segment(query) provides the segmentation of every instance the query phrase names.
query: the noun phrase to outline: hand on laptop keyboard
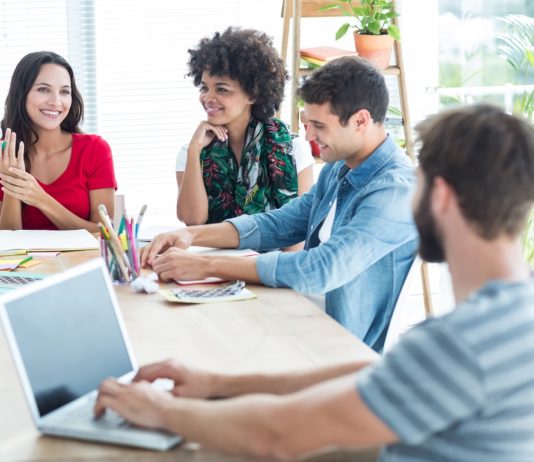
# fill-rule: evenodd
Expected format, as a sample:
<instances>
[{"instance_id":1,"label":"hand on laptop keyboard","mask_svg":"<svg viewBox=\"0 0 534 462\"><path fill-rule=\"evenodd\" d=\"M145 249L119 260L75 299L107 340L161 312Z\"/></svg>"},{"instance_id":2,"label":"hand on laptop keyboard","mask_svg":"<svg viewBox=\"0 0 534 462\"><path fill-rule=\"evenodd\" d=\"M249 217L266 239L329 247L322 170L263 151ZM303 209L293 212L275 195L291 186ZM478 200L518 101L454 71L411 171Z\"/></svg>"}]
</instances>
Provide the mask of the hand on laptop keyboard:
<instances>
[{"instance_id":1,"label":"hand on laptop keyboard","mask_svg":"<svg viewBox=\"0 0 534 462\"><path fill-rule=\"evenodd\" d=\"M95 418L93 410L96 397L95 395L94 399L90 399L82 405L74 408L68 413L68 419L73 423L83 423L92 420L100 426L104 426L107 428L121 428L130 425L127 421L114 411L109 409L99 417Z\"/></svg>"},{"instance_id":2,"label":"hand on laptop keyboard","mask_svg":"<svg viewBox=\"0 0 534 462\"><path fill-rule=\"evenodd\" d=\"M121 428L125 427L130 426L129 422L114 411L108 408L101 417L95 418L91 408L91 414L93 415L93 419L102 424L113 427L121 427Z\"/></svg>"}]
</instances>

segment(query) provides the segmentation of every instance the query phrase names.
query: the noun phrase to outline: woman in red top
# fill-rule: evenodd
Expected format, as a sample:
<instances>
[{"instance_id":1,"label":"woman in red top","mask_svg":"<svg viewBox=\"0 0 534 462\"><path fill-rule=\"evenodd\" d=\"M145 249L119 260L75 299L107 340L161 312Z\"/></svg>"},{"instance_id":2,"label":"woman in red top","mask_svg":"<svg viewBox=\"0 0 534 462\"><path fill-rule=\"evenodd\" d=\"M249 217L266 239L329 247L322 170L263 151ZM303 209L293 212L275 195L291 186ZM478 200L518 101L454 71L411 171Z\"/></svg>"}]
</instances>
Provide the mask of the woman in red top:
<instances>
[{"instance_id":1,"label":"woman in red top","mask_svg":"<svg viewBox=\"0 0 534 462\"><path fill-rule=\"evenodd\" d=\"M0 229L86 229L92 232L98 231L98 204L104 204L112 217L116 184L111 151L108 144L99 136L82 134L79 125L83 115L83 101L77 89L72 68L61 56L51 52L37 52L26 55L15 68L6 102L4 117L0 124L6 140L2 143L0 165Z\"/></svg>"}]
</instances>

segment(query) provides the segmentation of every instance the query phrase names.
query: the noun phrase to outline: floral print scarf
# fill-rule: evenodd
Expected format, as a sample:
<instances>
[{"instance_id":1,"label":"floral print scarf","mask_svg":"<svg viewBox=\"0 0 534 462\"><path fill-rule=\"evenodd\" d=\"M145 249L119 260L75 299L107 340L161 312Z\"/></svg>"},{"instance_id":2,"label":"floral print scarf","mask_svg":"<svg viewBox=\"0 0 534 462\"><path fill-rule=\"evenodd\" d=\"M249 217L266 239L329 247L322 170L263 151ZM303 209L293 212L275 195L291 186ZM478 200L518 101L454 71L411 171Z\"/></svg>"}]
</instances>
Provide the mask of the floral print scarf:
<instances>
[{"instance_id":1,"label":"floral print scarf","mask_svg":"<svg viewBox=\"0 0 534 462\"><path fill-rule=\"evenodd\" d=\"M203 179L208 198L208 223L218 223L230 218L244 214L253 214L279 208L292 199L298 196L298 178L293 153L292 138L287 126L281 121L273 118L263 123L253 117L248 125L240 164L238 166L236 159L227 142L215 141L202 150L200 157Z\"/></svg>"}]
</instances>

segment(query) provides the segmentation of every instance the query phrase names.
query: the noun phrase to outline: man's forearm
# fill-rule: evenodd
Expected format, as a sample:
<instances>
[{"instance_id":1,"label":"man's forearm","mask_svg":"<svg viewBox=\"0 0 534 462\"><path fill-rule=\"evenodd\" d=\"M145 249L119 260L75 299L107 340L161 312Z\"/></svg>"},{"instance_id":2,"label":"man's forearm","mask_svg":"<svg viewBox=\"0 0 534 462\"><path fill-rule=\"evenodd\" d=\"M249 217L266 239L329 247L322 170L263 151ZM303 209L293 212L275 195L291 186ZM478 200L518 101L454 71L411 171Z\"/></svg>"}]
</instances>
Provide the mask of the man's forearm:
<instances>
[{"instance_id":1,"label":"man's forearm","mask_svg":"<svg viewBox=\"0 0 534 462\"><path fill-rule=\"evenodd\" d=\"M256 284L262 284L256 270L256 257L210 256L205 256L206 261L207 277L218 277L227 280L241 280ZM198 244L202 246L207 244ZM193 244L197 244L195 240Z\"/></svg>"},{"instance_id":2,"label":"man's forearm","mask_svg":"<svg viewBox=\"0 0 534 462\"><path fill-rule=\"evenodd\" d=\"M198 442L213 449L231 454L249 455L260 457L272 455L277 445L277 437L282 431L280 419L274 418L274 413L280 402L280 397L265 395L251 395L231 400L212 401L177 399L172 406L168 406L161 410L163 416L164 430L181 435L186 440Z\"/></svg>"},{"instance_id":3,"label":"man's forearm","mask_svg":"<svg viewBox=\"0 0 534 462\"><path fill-rule=\"evenodd\" d=\"M296 392L326 380L356 372L370 364L370 361L358 361L349 363L328 366L318 369L314 369L297 372L270 374L220 375L214 375L212 379L214 383L213 388L215 392L214 395L224 397L230 397L254 393L266 393L280 395Z\"/></svg>"},{"instance_id":4,"label":"man's forearm","mask_svg":"<svg viewBox=\"0 0 534 462\"><path fill-rule=\"evenodd\" d=\"M224 222L222 223L193 226L188 227L187 230L193 234L193 245L210 247L225 248L238 248L240 243L239 235L235 227L230 223Z\"/></svg>"},{"instance_id":5,"label":"man's forearm","mask_svg":"<svg viewBox=\"0 0 534 462\"><path fill-rule=\"evenodd\" d=\"M375 446L396 441L397 437L371 412L360 398L356 388L357 374L349 374L282 397L264 394L250 395L229 400L209 401L178 399L171 404L160 407L164 429L182 435L185 439L195 441L220 451L230 453L263 457L294 458L330 446L360 448Z\"/></svg>"}]
</instances>

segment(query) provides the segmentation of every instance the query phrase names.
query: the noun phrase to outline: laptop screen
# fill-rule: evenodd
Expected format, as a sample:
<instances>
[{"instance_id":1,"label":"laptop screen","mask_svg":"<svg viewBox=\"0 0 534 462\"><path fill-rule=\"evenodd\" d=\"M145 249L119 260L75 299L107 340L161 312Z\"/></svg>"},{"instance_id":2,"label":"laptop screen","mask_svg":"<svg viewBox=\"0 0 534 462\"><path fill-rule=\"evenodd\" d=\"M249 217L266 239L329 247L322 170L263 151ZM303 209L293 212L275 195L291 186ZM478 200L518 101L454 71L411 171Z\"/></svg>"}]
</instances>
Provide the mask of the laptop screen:
<instances>
[{"instance_id":1,"label":"laptop screen","mask_svg":"<svg viewBox=\"0 0 534 462\"><path fill-rule=\"evenodd\" d=\"M41 417L63 405L97 388L105 377L118 377L132 371L133 367L120 328L101 267L93 269L30 294L24 295L6 303L6 310L28 377Z\"/></svg>"}]
</instances>

